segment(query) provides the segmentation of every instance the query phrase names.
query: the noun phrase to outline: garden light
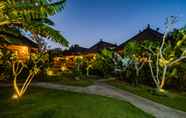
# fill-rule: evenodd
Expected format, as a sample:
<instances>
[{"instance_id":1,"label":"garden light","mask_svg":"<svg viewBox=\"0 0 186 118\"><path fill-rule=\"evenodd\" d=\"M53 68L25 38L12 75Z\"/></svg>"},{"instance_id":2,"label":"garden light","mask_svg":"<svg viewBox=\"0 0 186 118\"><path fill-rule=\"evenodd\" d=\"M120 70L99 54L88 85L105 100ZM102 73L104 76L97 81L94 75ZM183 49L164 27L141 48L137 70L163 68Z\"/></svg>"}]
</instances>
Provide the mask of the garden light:
<instances>
[{"instance_id":1,"label":"garden light","mask_svg":"<svg viewBox=\"0 0 186 118\"><path fill-rule=\"evenodd\" d=\"M19 98L17 94L13 94L12 97L12 99L18 99Z\"/></svg>"}]
</instances>

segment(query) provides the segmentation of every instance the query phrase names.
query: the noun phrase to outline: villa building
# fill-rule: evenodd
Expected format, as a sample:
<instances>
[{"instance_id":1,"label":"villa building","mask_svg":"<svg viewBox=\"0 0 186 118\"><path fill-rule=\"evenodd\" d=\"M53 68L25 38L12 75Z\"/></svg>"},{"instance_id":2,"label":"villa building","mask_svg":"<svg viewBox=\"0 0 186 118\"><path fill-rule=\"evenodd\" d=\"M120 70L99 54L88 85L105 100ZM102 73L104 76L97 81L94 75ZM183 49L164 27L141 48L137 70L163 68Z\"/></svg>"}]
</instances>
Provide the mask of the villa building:
<instances>
[{"instance_id":1,"label":"villa building","mask_svg":"<svg viewBox=\"0 0 186 118\"><path fill-rule=\"evenodd\" d=\"M23 36L19 36L18 38L14 37L6 38L7 39L2 39L1 43L0 41L0 46L1 48L5 48L9 49L9 50L17 55L18 59L26 61L24 60L26 60L30 58L30 54L33 52L36 52L38 50L38 46L37 43L36 43L27 37Z\"/></svg>"},{"instance_id":2,"label":"villa building","mask_svg":"<svg viewBox=\"0 0 186 118\"><path fill-rule=\"evenodd\" d=\"M73 67L76 60L76 58L82 58L85 54L87 50L87 48L80 47L79 45L75 45L71 46L68 50L62 51L56 51L56 53L52 55L53 59L52 62L54 67L62 70L71 69ZM51 51L54 52L54 51L55 50Z\"/></svg>"},{"instance_id":3,"label":"villa building","mask_svg":"<svg viewBox=\"0 0 186 118\"><path fill-rule=\"evenodd\" d=\"M100 41L91 47L86 51L86 53L85 57L89 59L89 60L95 58L96 58L96 54L102 50L105 49L114 49L118 46L115 44L111 44L113 43L106 42L102 40L100 40Z\"/></svg>"},{"instance_id":4,"label":"villa building","mask_svg":"<svg viewBox=\"0 0 186 118\"><path fill-rule=\"evenodd\" d=\"M116 51L120 53L120 55L123 51L126 45L130 42L135 41L139 43L143 43L145 41L149 41L147 40L152 41L156 41L160 42L162 40L163 36L163 34L159 32L159 29L158 28L155 30L150 27L150 25L148 25L147 28L142 31L139 32L139 33L128 40L119 45L116 49Z\"/></svg>"},{"instance_id":5,"label":"villa building","mask_svg":"<svg viewBox=\"0 0 186 118\"><path fill-rule=\"evenodd\" d=\"M61 49L61 52L57 51L62 55L59 55L53 56L53 64L56 68L60 68L62 70L70 69L74 67L77 57L78 58L86 59L85 58L89 60L94 59L96 58L96 54L102 50L105 49L112 49L116 51L120 54L123 54L123 52L127 43L134 41L136 41L139 43L143 43L145 40L156 41L160 42L162 40L163 36L163 34L158 31L160 29L153 30L150 26L149 24L148 27L142 31L140 32L136 35L118 46L115 44L114 44L101 40L94 45L89 48L85 48L78 45L71 46L68 50L62 51Z\"/></svg>"},{"instance_id":6,"label":"villa building","mask_svg":"<svg viewBox=\"0 0 186 118\"><path fill-rule=\"evenodd\" d=\"M91 47L89 48L85 48L78 45L74 45L69 48L69 50L66 50L61 53L61 56L59 55L54 56L53 59L53 65L57 68L61 68L61 70L72 69L75 64L77 58L81 58L81 59L85 58L89 60L94 59L96 58L96 54L100 51L104 49L114 49L118 46L117 45L107 42L106 42L102 40L100 40L100 41Z\"/></svg>"}]
</instances>

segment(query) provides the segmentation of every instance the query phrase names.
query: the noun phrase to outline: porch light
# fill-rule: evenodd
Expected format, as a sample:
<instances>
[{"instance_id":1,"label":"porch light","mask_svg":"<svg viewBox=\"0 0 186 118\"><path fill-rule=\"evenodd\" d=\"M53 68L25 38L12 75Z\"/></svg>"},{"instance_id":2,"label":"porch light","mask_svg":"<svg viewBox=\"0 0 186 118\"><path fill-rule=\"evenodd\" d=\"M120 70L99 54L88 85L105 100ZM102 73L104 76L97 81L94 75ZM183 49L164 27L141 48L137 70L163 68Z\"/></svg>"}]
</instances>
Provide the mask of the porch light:
<instances>
[{"instance_id":1,"label":"porch light","mask_svg":"<svg viewBox=\"0 0 186 118\"><path fill-rule=\"evenodd\" d=\"M61 68L62 71L65 71L66 69L65 65L64 67L63 65Z\"/></svg>"}]
</instances>

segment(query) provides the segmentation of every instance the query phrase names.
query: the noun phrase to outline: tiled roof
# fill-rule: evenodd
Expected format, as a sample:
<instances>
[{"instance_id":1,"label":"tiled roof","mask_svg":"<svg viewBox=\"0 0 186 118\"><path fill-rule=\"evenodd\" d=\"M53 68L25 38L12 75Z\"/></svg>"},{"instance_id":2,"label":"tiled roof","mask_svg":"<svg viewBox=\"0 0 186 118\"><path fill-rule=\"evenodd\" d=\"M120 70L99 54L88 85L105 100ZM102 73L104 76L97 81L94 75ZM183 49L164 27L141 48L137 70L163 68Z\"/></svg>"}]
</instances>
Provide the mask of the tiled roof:
<instances>
[{"instance_id":1,"label":"tiled roof","mask_svg":"<svg viewBox=\"0 0 186 118\"><path fill-rule=\"evenodd\" d=\"M87 50L87 48L82 47L78 45L75 45L71 47L70 46L69 50L67 50L63 51L63 55L78 55L82 53L85 53Z\"/></svg>"},{"instance_id":2,"label":"tiled roof","mask_svg":"<svg viewBox=\"0 0 186 118\"><path fill-rule=\"evenodd\" d=\"M97 52L105 48L113 48L117 47L117 45L107 42L100 40L100 41L88 49L88 52Z\"/></svg>"},{"instance_id":3,"label":"tiled roof","mask_svg":"<svg viewBox=\"0 0 186 118\"><path fill-rule=\"evenodd\" d=\"M1 39L0 44L0 45L7 44L23 45L26 45L32 47L38 48L38 44L33 41L27 37L23 36L19 36L15 37L16 36L12 36L9 34L6 35L5 33L6 37L6 38ZM0 33L1 34L5 35L4 34L4 33Z\"/></svg>"},{"instance_id":4,"label":"tiled roof","mask_svg":"<svg viewBox=\"0 0 186 118\"><path fill-rule=\"evenodd\" d=\"M124 46L129 42L132 41L143 42L145 40L157 41L161 41L163 36L163 34L157 31L152 29L149 27L146 28L146 29L141 32L140 32L136 35L123 43L117 47L117 49L121 49L125 47Z\"/></svg>"}]
</instances>

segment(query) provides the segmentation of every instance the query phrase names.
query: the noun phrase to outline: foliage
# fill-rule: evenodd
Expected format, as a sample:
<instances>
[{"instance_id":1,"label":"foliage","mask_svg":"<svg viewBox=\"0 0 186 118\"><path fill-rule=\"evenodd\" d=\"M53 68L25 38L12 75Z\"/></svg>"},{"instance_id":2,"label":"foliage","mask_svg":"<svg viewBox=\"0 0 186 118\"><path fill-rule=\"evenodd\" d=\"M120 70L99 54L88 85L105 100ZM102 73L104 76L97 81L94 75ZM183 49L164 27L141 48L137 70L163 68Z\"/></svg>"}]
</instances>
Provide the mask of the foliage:
<instances>
[{"instance_id":1,"label":"foliage","mask_svg":"<svg viewBox=\"0 0 186 118\"><path fill-rule=\"evenodd\" d=\"M186 64L185 61L183 62L182 63L178 65L173 67L174 68L170 70L171 78L169 76L169 75L168 73L168 78L170 78L166 83L168 88L173 88L181 91L185 91L186 89L185 90L186 86L186 70L185 72L186 68Z\"/></svg>"},{"instance_id":2,"label":"foliage","mask_svg":"<svg viewBox=\"0 0 186 118\"><path fill-rule=\"evenodd\" d=\"M16 54L11 52L5 48L3 48L2 50L1 48L0 58L1 66L4 66L3 70L1 70L6 72L4 73L4 72L0 74L9 74L10 74L8 78L9 78L11 74L9 73L12 73L13 77L13 84L14 90L15 92L14 97L21 97L26 91L31 82L34 77L40 70L43 65L47 60L48 58L47 54L40 53L34 54L36 53L32 53L30 57L31 57L30 60L22 60L18 59L17 55ZM24 80L24 82L20 89L17 83L18 78L21 78L18 80ZM23 73L27 75L23 76L27 78L26 79L22 79L22 76L19 76ZM29 73L24 73L25 70L29 71L27 72ZM29 62L24 62L27 61ZM12 72L11 70L12 67Z\"/></svg>"},{"instance_id":3,"label":"foliage","mask_svg":"<svg viewBox=\"0 0 186 118\"><path fill-rule=\"evenodd\" d=\"M129 73L129 70L131 71L135 69L136 76L135 78L133 75L132 79L134 80L132 80L135 85L137 85L138 84L140 71L143 67L144 65L147 61L147 59L144 51L140 44L137 42L134 41L132 42L127 43L127 44L124 50L124 58L130 58L128 59L132 62L128 65L127 69L128 68L128 70L125 70L128 71L128 72L126 72L127 76L128 76ZM133 67L134 69L132 69Z\"/></svg>"},{"instance_id":4,"label":"foliage","mask_svg":"<svg viewBox=\"0 0 186 118\"><path fill-rule=\"evenodd\" d=\"M149 65L151 72L152 77L155 84L159 91L162 91L163 88L167 79L167 74L171 75L169 76L174 76L177 70L173 69L172 72L168 71L176 65L180 64L181 61L186 58L186 53L185 47L184 49L186 43L185 30L184 28L177 31L173 33L174 35L174 39L176 40L167 40L172 38L167 34L170 34L170 28L175 22L175 17L170 17L168 20L167 25L171 25L169 26L167 26L167 32L164 33L163 39L160 46L153 46L156 47L157 48L152 48L151 49L152 45L150 45L147 47L145 48L149 50L149 60L148 58Z\"/></svg>"},{"instance_id":5,"label":"foliage","mask_svg":"<svg viewBox=\"0 0 186 118\"><path fill-rule=\"evenodd\" d=\"M93 66L93 69L99 73L101 75L105 76L111 74L111 72L114 72L115 66L113 59L113 51L107 49L103 49L103 50L98 53L97 53L96 57L96 61L95 59Z\"/></svg>"},{"instance_id":6,"label":"foliage","mask_svg":"<svg viewBox=\"0 0 186 118\"><path fill-rule=\"evenodd\" d=\"M78 79L82 76L83 72L83 58L81 55L80 57L76 57L75 60L75 65L73 71L73 72L76 77L76 79Z\"/></svg>"},{"instance_id":7,"label":"foliage","mask_svg":"<svg viewBox=\"0 0 186 118\"><path fill-rule=\"evenodd\" d=\"M179 110L186 111L186 104L185 102L186 98L185 93L181 93L180 91L171 91L170 89L167 95L158 93L155 93L155 92L154 88L147 86L143 85L139 85L135 87L134 87L127 83L122 81L116 80L111 80L113 81L108 81L107 83L116 87L135 94L151 100L161 104L164 104L165 105Z\"/></svg>"},{"instance_id":8,"label":"foliage","mask_svg":"<svg viewBox=\"0 0 186 118\"><path fill-rule=\"evenodd\" d=\"M2 38L6 40L10 35L15 37L21 35L21 31L23 30L27 32L31 32L32 35L38 35L45 38L50 39L51 39L66 46L68 45L68 43L65 38L61 35L59 31L57 31L50 26L50 25L54 25L52 21L48 19L48 17L54 15L58 12L63 9L65 1L66 0L50 0L52 1L44 0L6 0L0 2L0 33ZM35 37L33 39L37 40Z\"/></svg>"},{"instance_id":9,"label":"foliage","mask_svg":"<svg viewBox=\"0 0 186 118\"><path fill-rule=\"evenodd\" d=\"M31 58L29 61L29 63L27 64L22 60L17 59L17 56L14 54L12 54L11 58L10 56L10 61L12 65L13 79L13 85L15 92L15 94L13 96L16 98L21 98L19 97L23 96L31 82L35 75L37 75L43 65L47 60L48 59L48 55L46 54L40 53L34 54L36 53L32 53ZM20 89L17 83L17 79L18 79L20 74L22 73L24 69L28 69L29 71L27 76L23 84Z\"/></svg>"},{"instance_id":10,"label":"foliage","mask_svg":"<svg viewBox=\"0 0 186 118\"><path fill-rule=\"evenodd\" d=\"M3 0L5 1L0 1L0 38L6 42L6 39L11 39L12 37L18 39L20 39L20 37L24 37L24 33L28 31L31 35L32 40L34 40L38 43L39 47L39 53L31 55L31 58L28 63L27 63L22 60L17 59L17 55L13 54L9 57L7 56L9 59L12 66L13 80L15 95L14 97L20 97L24 94L31 82L34 77L40 70L41 69L43 69L43 63L46 62L47 56L44 51L43 45L42 42L43 38L53 40L65 46L69 45L68 44L68 41L61 35L59 31L56 30L51 26L55 24L47 17L54 15L60 11L64 8L65 0ZM21 76L20 75L25 69L28 70L28 75L22 87L20 88L18 87L17 82L17 78Z\"/></svg>"},{"instance_id":11,"label":"foliage","mask_svg":"<svg viewBox=\"0 0 186 118\"><path fill-rule=\"evenodd\" d=\"M6 79L7 81L8 77L9 79L11 74L10 67L11 69L11 64L8 62L10 61L8 61L11 56L11 52L8 50L4 48L0 48L0 74L1 78L0 79Z\"/></svg>"}]
</instances>

